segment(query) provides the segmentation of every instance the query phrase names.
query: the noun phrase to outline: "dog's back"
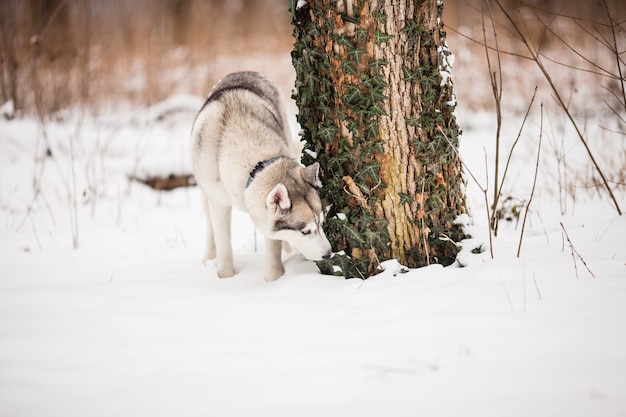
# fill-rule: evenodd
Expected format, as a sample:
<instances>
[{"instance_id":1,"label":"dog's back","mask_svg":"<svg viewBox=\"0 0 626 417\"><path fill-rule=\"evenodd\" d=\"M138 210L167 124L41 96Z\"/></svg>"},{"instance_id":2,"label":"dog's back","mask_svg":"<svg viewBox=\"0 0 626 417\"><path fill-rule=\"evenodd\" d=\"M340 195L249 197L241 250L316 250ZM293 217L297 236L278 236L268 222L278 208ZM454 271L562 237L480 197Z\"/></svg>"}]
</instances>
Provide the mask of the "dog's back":
<instances>
[{"instance_id":1,"label":"dog's back","mask_svg":"<svg viewBox=\"0 0 626 417\"><path fill-rule=\"evenodd\" d=\"M256 72L240 72L231 74L216 84L197 116L192 130L193 164L194 174L198 184L208 195L216 195L221 198L229 197L231 203L243 209L243 192L249 174L259 161L278 156L291 157L291 142L288 138L288 128L279 92L273 84Z\"/></svg>"}]
</instances>

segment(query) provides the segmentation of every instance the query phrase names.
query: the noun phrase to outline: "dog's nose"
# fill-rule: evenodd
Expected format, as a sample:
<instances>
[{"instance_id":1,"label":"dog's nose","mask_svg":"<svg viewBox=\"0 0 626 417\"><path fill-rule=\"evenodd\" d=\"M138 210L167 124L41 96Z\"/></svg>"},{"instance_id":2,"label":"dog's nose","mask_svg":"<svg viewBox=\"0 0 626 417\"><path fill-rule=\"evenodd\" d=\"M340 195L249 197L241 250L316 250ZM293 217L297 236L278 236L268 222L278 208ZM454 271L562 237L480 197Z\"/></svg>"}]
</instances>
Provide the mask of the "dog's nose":
<instances>
[{"instance_id":1,"label":"dog's nose","mask_svg":"<svg viewBox=\"0 0 626 417\"><path fill-rule=\"evenodd\" d=\"M331 253L333 252L329 252L327 253L321 257L325 260L331 258L333 254Z\"/></svg>"}]
</instances>

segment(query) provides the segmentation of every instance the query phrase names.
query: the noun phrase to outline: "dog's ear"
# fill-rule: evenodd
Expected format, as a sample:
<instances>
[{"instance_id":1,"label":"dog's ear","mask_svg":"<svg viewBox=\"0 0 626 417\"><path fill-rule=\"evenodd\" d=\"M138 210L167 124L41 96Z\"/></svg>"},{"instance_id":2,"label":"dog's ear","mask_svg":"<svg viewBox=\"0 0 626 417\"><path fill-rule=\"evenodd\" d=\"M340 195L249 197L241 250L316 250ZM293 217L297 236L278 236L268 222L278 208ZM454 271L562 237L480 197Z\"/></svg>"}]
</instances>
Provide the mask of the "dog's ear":
<instances>
[{"instance_id":1,"label":"dog's ear","mask_svg":"<svg viewBox=\"0 0 626 417\"><path fill-rule=\"evenodd\" d=\"M320 163L316 162L308 166L303 169L302 174L305 181L311 185L317 188L322 188L322 184L319 178L319 164Z\"/></svg>"},{"instance_id":2,"label":"dog's ear","mask_svg":"<svg viewBox=\"0 0 626 417\"><path fill-rule=\"evenodd\" d=\"M278 183L268 194L266 198L266 207L271 209L275 211L279 209L282 210L288 210L291 206L291 202L286 187L282 183Z\"/></svg>"}]
</instances>

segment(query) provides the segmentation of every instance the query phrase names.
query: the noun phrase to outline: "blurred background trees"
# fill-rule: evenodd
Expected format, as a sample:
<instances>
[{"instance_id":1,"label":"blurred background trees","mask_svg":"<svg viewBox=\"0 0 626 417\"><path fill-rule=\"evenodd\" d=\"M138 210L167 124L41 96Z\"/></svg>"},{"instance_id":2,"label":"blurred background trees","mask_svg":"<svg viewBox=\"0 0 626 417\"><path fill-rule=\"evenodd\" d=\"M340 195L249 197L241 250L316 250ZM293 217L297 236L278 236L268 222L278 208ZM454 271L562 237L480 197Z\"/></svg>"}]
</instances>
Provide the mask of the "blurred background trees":
<instances>
[{"instance_id":1,"label":"blurred background trees","mask_svg":"<svg viewBox=\"0 0 626 417\"><path fill-rule=\"evenodd\" d=\"M11 100L18 112L52 114L76 104L88 106L91 111L103 111L124 102L132 106L148 104L178 92L205 95L215 81L228 72L244 68L262 71L280 82L286 94L290 93L295 77L289 56L293 43L287 0L1 0L0 5L0 105ZM503 0L502 4L511 12L539 50L553 60L548 65L556 70L565 70L564 65L601 74L590 82L589 74L576 70L563 71L558 82L568 87L575 105L576 94L586 97L605 95L607 90L619 93L620 83L614 56L600 43L611 38L607 8L618 27L618 43L624 47L623 21L626 16L623 0L597 1L539 0ZM484 9L482 0L445 0L444 17L450 48L457 58L454 70L456 93L460 102L479 108L489 108L493 101L485 59L481 21ZM500 49L507 54L503 65L504 87L519 91L519 97L511 95L505 104L522 112L527 103L527 93L541 82L541 76L527 59L510 54L525 55L524 48L502 14L494 13ZM594 67L588 61L602 64L613 77ZM488 31L488 40L494 53L493 35Z\"/></svg>"},{"instance_id":2,"label":"blurred background trees","mask_svg":"<svg viewBox=\"0 0 626 417\"><path fill-rule=\"evenodd\" d=\"M0 4L0 38L1 55L0 76L0 101L4 103L11 99L17 111L54 113L75 104L85 104L95 110L114 102L128 102L135 105L148 104L176 92L185 91L203 95L222 74L215 66L237 66L238 56L245 55L241 62L265 53L271 56L280 52L287 55L283 62L288 63L291 31L287 5L275 0L3 0ZM270 68L277 63L271 58L267 64Z\"/></svg>"}]
</instances>

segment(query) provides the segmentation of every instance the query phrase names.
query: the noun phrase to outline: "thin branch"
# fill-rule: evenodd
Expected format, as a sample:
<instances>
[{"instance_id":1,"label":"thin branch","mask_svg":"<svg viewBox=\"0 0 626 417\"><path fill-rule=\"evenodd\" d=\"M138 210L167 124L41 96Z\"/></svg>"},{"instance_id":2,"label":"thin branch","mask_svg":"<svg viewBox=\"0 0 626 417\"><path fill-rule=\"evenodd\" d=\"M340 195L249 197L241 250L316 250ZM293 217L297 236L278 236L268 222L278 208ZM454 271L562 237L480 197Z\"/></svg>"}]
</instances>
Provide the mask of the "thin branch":
<instances>
[{"instance_id":1,"label":"thin branch","mask_svg":"<svg viewBox=\"0 0 626 417\"><path fill-rule=\"evenodd\" d=\"M459 152L456 146L454 146L444 131L441 126L437 126L438 131L439 130L450 146L450 147L459 159L466 171L471 177L483 194L485 202L485 206L487 217L487 227L489 235L490 253L492 259L494 258L492 236L491 221L488 198L488 181L487 160L486 151L485 154L486 179L487 187L483 187L463 160L460 156Z\"/></svg>"},{"instance_id":2,"label":"thin branch","mask_svg":"<svg viewBox=\"0 0 626 417\"><path fill-rule=\"evenodd\" d=\"M615 54L618 73L620 81L622 95L622 99L621 103L624 107L624 110L626 110L626 88L624 79L622 71L622 62L619 56L618 52L618 48L616 30L616 26L614 25L614 21L612 17L606 0L603 0L603 4L606 10L608 19L611 24L611 31L613 43L613 50Z\"/></svg>"},{"instance_id":3,"label":"thin branch","mask_svg":"<svg viewBox=\"0 0 626 417\"><path fill-rule=\"evenodd\" d=\"M607 100L603 100L603 101L608 108L619 118L621 122L626 123L626 120L622 117L617 109L613 108L613 107Z\"/></svg>"},{"instance_id":4,"label":"thin branch","mask_svg":"<svg viewBox=\"0 0 626 417\"><path fill-rule=\"evenodd\" d=\"M517 32L520 38L533 58L533 59L543 74L546 80L549 84L559 104L569 119L594 166L602 179L606 189L612 200L619 215L623 215L618 202L610 186L606 177L595 158L577 123L569 110L565 104L554 83L550 74L543 64L536 49L530 46L528 38L521 32L519 26L502 5L499 0L495 1Z\"/></svg>"},{"instance_id":5,"label":"thin branch","mask_svg":"<svg viewBox=\"0 0 626 417\"><path fill-rule=\"evenodd\" d=\"M555 32L545 23L540 19L537 20L543 25L546 30L550 33L562 43L577 56L590 65L607 74L611 75L615 77L610 71L604 68L587 58L579 52L560 36Z\"/></svg>"},{"instance_id":6,"label":"thin branch","mask_svg":"<svg viewBox=\"0 0 626 417\"><path fill-rule=\"evenodd\" d=\"M596 188L602 185L602 184L594 182L582 185L575 185L576 188L587 189L591 189ZM612 184L619 186L626 186L626 182L615 181L611 181ZM626 135L626 133L621 133L625 135Z\"/></svg>"},{"instance_id":7,"label":"thin branch","mask_svg":"<svg viewBox=\"0 0 626 417\"><path fill-rule=\"evenodd\" d=\"M607 26L607 25L590 19L584 18L578 16L570 15L559 12L555 12L551 10L535 5L526 2L524 6L548 15L553 15L557 17L574 20L578 20L589 23L593 24L597 24Z\"/></svg>"},{"instance_id":8,"label":"thin branch","mask_svg":"<svg viewBox=\"0 0 626 417\"><path fill-rule=\"evenodd\" d=\"M611 49L611 42L605 36L598 28L594 26L594 28L596 31L599 37L601 38L600 43L602 43L607 49Z\"/></svg>"},{"instance_id":9,"label":"thin branch","mask_svg":"<svg viewBox=\"0 0 626 417\"><path fill-rule=\"evenodd\" d=\"M575 248L569 236L566 231L564 226L562 222L560 222L560 225L564 233L570 247L571 252L574 262L574 266L576 274L576 278L579 279L576 261L576 257L578 257L592 277L596 279L596 277L590 269L582 257L579 253Z\"/></svg>"},{"instance_id":10,"label":"thin branch","mask_svg":"<svg viewBox=\"0 0 626 417\"><path fill-rule=\"evenodd\" d=\"M597 41L599 43L608 48L610 48L610 44L606 44L604 40L582 25L576 20L574 20L574 23L582 30ZM604 27L604 24L596 23L598 22L593 22L592 26L598 34L599 33L600 33L596 25L599 24Z\"/></svg>"},{"instance_id":11,"label":"thin branch","mask_svg":"<svg viewBox=\"0 0 626 417\"><path fill-rule=\"evenodd\" d=\"M607 78L613 80L619 80L618 76L611 74L607 74L599 72L589 69L581 68L558 61L552 58L541 52L539 52L539 56L543 57L548 61L560 66L577 71L587 73L601 77Z\"/></svg>"},{"instance_id":12,"label":"thin branch","mask_svg":"<svg viewBox=\"0 0 626 417\"><path fill-rule=\"evenodd\" d=\"M540 128L539 140L535 170L532 188L528 202L526 205L525 213L523 219L518 248L517 253L518 259L520 256L526 221L530 206L534 195L538 174L540 158L540 154L542 142L543 130L543 102L541 105Z\"/></svg>"},{"instance_id":13,"label":"thin branch","mask_svg":"<svg viewBox=\"0 0 626 417\"><path fill-rule=\"evenodd\" d=\"M490 253L492 260L494 257L493 248L492 233L490 225L490 220L488 196L488 185L483 192L484 196L486 212L487 212L488 228L489 233ZM485 172L486 184L489 184L488 173L488 169L487 154L485 148L483 147L484 156L485 162Z\"/></svg>"},{"instance_id":14,"label":"thin branch","mask_svg":"<svg viewBox=\"0 0 626 417\"><path fill-rule=\"evenodd\" d=\"M487 47L491 51L496 51L495 47L487 46L482 42L475 39L470 36L463 33L449 26L446 26L447 29L455 33L463 38L468 40L478 45L483 47ZM500 50L501 54L515 57L528 60L532 60L534 58L528 56L508 51Z\"/></svg>"},{"instance_id":15,"label":"thin branch","mask_svg":"<svg viewBox=\"0 0 626 417\"><path fill-rule=\"evenodd\" d=\"M541 293L537 284L537 282L536 277L534 272L533 275L533 279L534 283L539 299L541 300L543 299Z\"/></svg>"},{"instance_id":16,"label":"thin branch","mask_svg":"<svg viewBox=\"0 0 626 417\"><path fill-rule=\"evenodd\" d=\"M601 88L611 95L619 102L621 102L622 99L618 94L608 87L603 85Z\"/></svg>"},{"instance_id":17,"label":"thin branch","mask_svg":"<svg viewBox=\"0 0 626 417\"><path fill-rule=\"evenodd\" d=\"M485 52L490 79L496 110L496 120L497 124L496 129L495 146L494 177L494 191L493 208L490 227L493 229L496 236L498 231L497 224L497 219L495 215L497 201L500 191L498 186L499 174L499 167L500 141L502 125L502 111L501 107L502 97L502 71L498 39L493 16L489 0L483 0L482 5L483 8L481 16L483 36L485 47ZM487 5L494 37L499 76L496 78L496 72L492 70L489 48L487 46L487 39L485 21L485 12L484 14L485 3Z\"/></svg>"},{"instance_id":18,"label":"thin branch","mask_svg":"<svg viewBox=\"0 0 626 417\"><path fill-rule=\"evenodd\" d=\"M513 144L512 144L503 175L502 181L500 187L500 192L502 188L508 171L508 170L512 157L513 152L520 138L524 127L535 99L537 91L538 91L538 87L536 86L532 97L524 117L516 138ZM499 194L498 198L501 196Z\"/></svg>"},{"instance_id":19,"label":"thin branch","mask_svg":"<svg viewBox=\"0 0 626 417\"><path fill-rule=\"evenodd\" d=\"M526 122L535 99L538 88L536 86L532 97L519 130L516 138L510 149L509 153L505 167L500 185L498 189L498 193L494 202L493 205L492 217L497 229L497 224L498 220L496 217L497 207L508 171L512 157L513 152L519 141L521 137L522 132Z\"/></svg>"},{"instance_id":20,"label":"thin branch","mask_svg":"<svg viewBox=\"0 0 626 417\"><path fill-rule=\"evenodd\" d=\"M618 134L624 136L626 136L626 131L621 131L609 128L605 126L601 125L598 126L598 127L603 130L613 133ZM615 184L616 182L614 181L610 181Z\"/></svg>"}]
</instances>

